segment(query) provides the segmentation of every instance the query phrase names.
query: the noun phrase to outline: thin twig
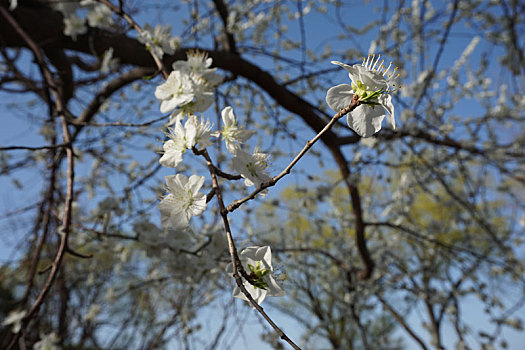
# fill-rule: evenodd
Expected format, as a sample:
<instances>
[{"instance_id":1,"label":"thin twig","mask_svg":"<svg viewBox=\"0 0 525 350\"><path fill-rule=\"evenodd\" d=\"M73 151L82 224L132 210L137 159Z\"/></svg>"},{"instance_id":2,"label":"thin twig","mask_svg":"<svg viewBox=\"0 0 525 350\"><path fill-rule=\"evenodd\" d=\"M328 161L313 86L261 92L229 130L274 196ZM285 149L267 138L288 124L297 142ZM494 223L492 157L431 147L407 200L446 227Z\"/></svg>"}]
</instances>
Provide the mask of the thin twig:
<instances>
[{"instance_id":1,"label":"thin twig","mask_svg":"<svg viewBox=\"0 0 525 350\"><path fill-rule=\"evenodd\" d=\"M0 151L15 150L36 150L55 149L59 148L68 147L71 145L69 144L64 143L60 144L43 146L14 146L0 147Z\"/></svg>"},{"instance_id":2,"label":"thin twig","mask_svg":"<svg viewBox=\"0 0 525 350\"><path fill-rule=\"evenodd\" d=\"M237 285L243 294L246 296L250 303L262 316L271 326L282 339L292 346L295 350L300 350L300 347L295 344L273 321L266 313L261 306L257 303L246 289L242 280L241 275L249 282L251 280L242 266L237 251L232 235L228 219L228 212L225 207L222 195L222 192L217 179L216 169L206 149L200 151L193 147L193 152L198 155L202 155L205 159L212 179L212 186L215 191L219 206L220 211L227 237L229 252L231 257L233 269L233 276Z\"/></svg>"},{"instance_id":3,"label":"thin twig","mask_svg":"<svg viewBox=\"0 0 525 350\"><path fill-rule=\"evenodd\" d=\"M40 70L45 83L49 88L54 100L54 110L50 110L50 115L56 114L61 118L63 138L64 144L69 145L65 148L67 159L67 167L66 174L67 180L66 195L64 207L64 215L62 224L58 231L60 235L60 242L58 250L52 265L51 272L37 298L23 320L20 331L13 338L7 349L13 349L24 332L33 316L37 313L45 298L49 292L57 275L67 248L67 243L70 230L71 220L71 212L74 193L74 155L71 143L71 136L69 131L63 103L63 97L57 87L50 70L45 61L42 50L24 30L4 7L0 7L0 12L18 34L27 44L33 53Z\"/></svg>"},{"instance_id":4,"label":"thin twig","mask_svg":"<svg viewBox=\"0 0 525 350\"><path fill-rule=\"evenodd\" d=\"M291 170L295 165L307 152L321 137L328 130L342 117L355 109L361 103L358 100L358 95L354 95L352 103L347 107L339 111L330 121L314 138L306 142L304 147L283 171L268 182L263 184L257 189L247 196L230 204L226 209L228 212L232 212L242 205L244 203L255 198L257 194L258 194L265 189L273 186L282 178L291 172Z\"/></svg>"},{"instance_id":5,"label":"thin twig","mask_svg":"<svg viewBox=\"0 0 525 350\"><path fill-rule=\"evenodd\" d=\"M134 27L136 31L140 34L143 32L142 28L138 24L133 18L123 11L123 7L121 3L119 7L118 7L113 4L107 0L98 0L102 3L109 7L113 12L117 14L125 20L132 26ZM167 79L169 75L161 59L162 58L157 57L153 50L148 50L155 62L158 68L162 73L165 79Z\"/></svg>"}]
</instances>

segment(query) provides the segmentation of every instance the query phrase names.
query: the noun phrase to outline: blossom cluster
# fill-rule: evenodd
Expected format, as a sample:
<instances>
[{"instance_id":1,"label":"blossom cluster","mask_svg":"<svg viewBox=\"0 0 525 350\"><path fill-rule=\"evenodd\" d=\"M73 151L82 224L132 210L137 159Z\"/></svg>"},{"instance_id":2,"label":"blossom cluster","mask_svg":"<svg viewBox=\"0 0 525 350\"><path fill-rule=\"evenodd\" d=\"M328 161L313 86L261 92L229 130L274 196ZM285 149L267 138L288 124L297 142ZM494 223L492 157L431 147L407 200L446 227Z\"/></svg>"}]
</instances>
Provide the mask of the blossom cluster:
<instances>
[{"instance_id":1,"label":"blossom cluster","mask_svg":"<svg viewBox=\"0 0 525 350\"><path fill-rule=\"evenodd\" d=\"M82 35L87 33L89 27L104 29L109 29L113 26L114 22L111 9L107 6L94 0L82 0L78 2L71 1L69 2L53 2L52 5L55 9L61 12L63 16L64 30L64 35L69 36L74 40L76 40L78 35ZM83 9L87 11L87 15L84 17L77 14L77 9Z\"/></svg>"},{"instance_id":2,"label":"blossom cluster","mask_svg":"<svg viewBox=\"0 0 525 350\"><path fill-rule=\"evenodd\" d=\"M256 149L252 152L248 152L244 145L255 133L242 128L231 106L227 106L221 111L222 127L212 132L212 123L195 114L204 112L214 103L213 93L222 80L215 68L211 68L213 61L206 54L194 51L187 54L187 60L173 63L171 72L164 83L156 87L155 96L160 101L160 112L169 114L168 131L163 147L163 153L159 161L161 165L170 168L178 168L187 150L202 151L213 144L212 137L220 138L224 141L227 151L232 155L231 166L244 180L244 185L258 188L272 179L266 172L268 165L268 155ZM379 63L380 56L370 56L360 65L350 66L337 61L331 61L348 71L352 85L340 84L328 90L326 100L329 106L337 112L355 101L359 104L347 117L348 126L362 136L367 138L380 130L382 121L386 115L395 129L394 109L390 93L397 88L396 68L390 72L391 64L385 68L384 61ZM204 183L204 176L176 174L165 177L168 193L161 201L159 206L163 231L190 232L190 218L203 214L207 206L207 196L200 191ZM272 274L271 255L270 247L248 247L239 254L242 266L249 276L243 282L245 288L257 303L261 303L267 295L276 296L284 295L284 291L278 286ZM145 35L140 39L150 50L162 50L169 53L171 49L168 44L166 32L158 26L152 35ZM234 297L248 300L237 286L234 291ZM152 37L159 38L156 42Z\"/></svg>"},{"instance_id":3,"label":"blossom cluster","mask_svg":"<svg viewBox=\"0 0 525 350\"><path fill-rule=\"evenodd\" d=\"M165 82L155 89L155 97L159 100L161 113L169 113L168 131L159 162L162 166L169 168L178 168L187 150L203 150L214 144L213 138L222 139L228 152L232 155L231 167L244 179L245 185L259 187L272 178L265 172L268 166L268 155L261 152L256 148L253 152L248 152L243 145L256 133L242 128L231 106L224 107L221 112L222 127L217 130L212 130L212 123L196 114L204 112L214 103L213 92L222 81L222 77L211 66L213 62L206 54L194 51L187 54L187 60L173 63L171 72ZM157 229L149 230L159 235L158 239L150 237L146 239L151 243L165 242L169 232L191 233L190 222L192 217L204 214L207 206L207 196L200 191L204 183L205 177L193 174L189 178L183 174L165 176L167 195L158 203L161 216L162 230ZM269 247L249 247L241 252L240 259L246 271L250 271L250 280L245 282L245 287L258 303L262 302L266 295L277 296L284 295L284 291L277 285L272 275L271 252ZM153 49L153 42L146 37L140 40L149 48ZM233 297L247 298L236 287ZM165 47L166 42L159 44L157 48ZM156 33L162 33L162 29L157 29ZM170 52L164 48L164 52Z\"/></svg>"}]
</instances>

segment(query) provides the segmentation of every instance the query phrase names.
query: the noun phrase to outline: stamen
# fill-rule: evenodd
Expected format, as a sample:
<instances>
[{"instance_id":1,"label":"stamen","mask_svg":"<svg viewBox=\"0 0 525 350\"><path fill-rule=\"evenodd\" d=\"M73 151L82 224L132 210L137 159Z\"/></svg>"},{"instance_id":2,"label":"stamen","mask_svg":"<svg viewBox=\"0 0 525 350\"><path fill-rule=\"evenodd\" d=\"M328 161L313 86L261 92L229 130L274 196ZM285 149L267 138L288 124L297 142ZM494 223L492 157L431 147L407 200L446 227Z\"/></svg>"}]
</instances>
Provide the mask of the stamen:
<instances>
[{"instance_id":1,"label":"stamen","mask_svg":"<svg viewBox=\"0 0 525 350\"><path fill-rule=\"evenodd\" d=\"M394 71L389 75L388 74L388 78L391 78L395 73L398 69L398 67L395 67Z\"/></svg>"},{"instance_id":2,"label":"stamen","mask_svg":"<svg viewBox=\"0 0 525 350\"><path fill-rule=\"evenodd\" d=\"M391 61L389 65L387 68L383 73L383 76L385 76L388 72L391 67L392 63Z\"/></svg>"},{"instance_id":3,"label":"stamen","mask_svg":"<svg viewBox=\"0 0 525 350\"><path fill-rule=\"evenodd\" d=\"M374 64L371 70L375 70L375 68L381 56L380 54L379 54L377 59Z\"/></svg>"},{"instance_id":4,"label":"stamen","mask_svg":"<svg viewBox=\"0 0 525 350\"><path fill-rule=\"evenodd\" d=\"M369 61L370 59L370 55L368 55L365 65L365 68L368 68Z\"/></svg>"},{"instance_id":5,"label":"stamen","mask_svg":"<svg viewBox=\"0 0 525 350\"><path fill-rule=\"evenodd\" d=\"M380 64L380 65L377 69L377 70L379 73L383 71L384 69L384 60L385 62L384 58L381 63Z\"/></svg>"}]
</instances>

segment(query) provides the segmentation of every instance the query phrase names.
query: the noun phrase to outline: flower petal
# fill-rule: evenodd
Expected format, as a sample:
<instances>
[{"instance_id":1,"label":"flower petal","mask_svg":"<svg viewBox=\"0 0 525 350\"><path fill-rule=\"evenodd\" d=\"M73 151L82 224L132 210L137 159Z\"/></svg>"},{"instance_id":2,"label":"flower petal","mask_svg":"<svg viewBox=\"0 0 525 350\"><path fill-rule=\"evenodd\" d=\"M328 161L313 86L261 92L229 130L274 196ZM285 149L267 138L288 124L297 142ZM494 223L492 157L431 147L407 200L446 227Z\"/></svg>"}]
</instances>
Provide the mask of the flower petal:
<instances>
[{"instance_id":1,"label":"flower petal","mask_svg":"<svg viewBox=\"0 0 525 350\"><path fill-rule=\"evenodd\" d=\"M350 105L352 101L354 94L351 87L347 84L341 84L331 88L327 91L326 102L334 111L339 112L339 110L344 108Z\"/></svg>"},{"instance_id":2,"label":"flower petal","mask_svg":"<svg viewBox=\"0 0 525 350\"><path fill-rule=\"evenodd\" d=\"M385 110L380 106L376 106L373 108L368 105L361 105L347 115L347 120L348 126L358 134L363 137L370 137L381 129L381 123L385 116Z\"/></svg>"},{"instance_id":3,"label":"flower petal","mask_svg":"<svg viewBox=\"0 0 525 350\"><path fill-rule=\"evenodd\" d=\"M359 79L359 75L361 71L361 66L357 65L352 66L342 63L338 61L331 61L332 64L338 65L346 70L349 74L350 79L355 83Z\"/></svg>"},{"instance_id":4,"label":"flower petal","mask_svg":"<svg viewBox=\"0 0 525 350\"><path fill-rule=\"evenodd\" d=\"M391 95L387 94L384 94L379 97L378 101L384 108L388 113L387 118L391 125L394 130L396 129L395 115L394 110L394 105L392 104L392 100Z\"/></svg>"},{"instance_id":5,"label":"flower petal","mask_svg":"<svg viewBox=\"0 0 525 350\"><path fill-rule=\"evenodd\" d=\"M179 207L175 204L175 200L173 195L169 194L159 203L158 207L161 214L161 223L164 228L171 228L175 230L185 228L189 226L189 219L187 214Z\"/></svg>"},{"instance_id":6,"label":"flower petal","mask_svg":"<svg viewBox=\"0 0 525 350\"><path fill-rule=\"evenodd\" d=\"M276 281L272 275L267 275L264 279L268 286L267 291L268 296L278 297L286 295L285 291L278 285Z\"/></svg>"},{"instance_id":7,"label":"flower petal","mask_svg":"<svg viewBox=\"0 0 525 350\"><path fill-rule=\"evenodd\" d=\"M385 90L389 87L386 81L382 75L376 72L367 70L360 73L360 79L363 84L367 87L367 90L375 91L380 90Z\"/></svg>"},{"instance_id":8,"label":"flower petal","mask_svg":"<svg viewBox=\"0 0 525 350\"><path fill-rule=\"evenodd\" d=\"M188 208L189 213L193 216L197 216L202 214L206 209L207 205L206 200L206 195L201 193L199 193L193 197L194 200L192 205Z\"/></svg>"},{"instance_id":9,"label":"flower petal","mask_svg":"<svg viewBox=\"0 0 525 350\"><path fill-rule=\"evenodd\" d=\"M193 174L195 175L191 175L188 181L187 189L194 195L196 195L198 191L199 191L203 184L205 179L204 176L200 176Z\"/></svg>"},{"instance_id":10,"label":"flower petal","mask_svg":"<svg viewBox=\"0 0 525 350\"><path fill-rule=\"evenodd\" d=\"M230 106L228 106L224 108L221 113L222 119L225 127L229 127L235 125L235 118L232 107Z\"/></svg>"},{"instance_id":11,"label":"flower petal","mask_svg":"<svg viewBox=\"0 0 525 350\"><path fill-rule=\"evenodd\" d=\"M164 152L163 156L159 160L160 164L165 167L175 168L179 165L182 160L182 152L176 148L175 144L173 140L169 140L164 143L163 148L164 148Z\"/></svg>"}]
</instances>

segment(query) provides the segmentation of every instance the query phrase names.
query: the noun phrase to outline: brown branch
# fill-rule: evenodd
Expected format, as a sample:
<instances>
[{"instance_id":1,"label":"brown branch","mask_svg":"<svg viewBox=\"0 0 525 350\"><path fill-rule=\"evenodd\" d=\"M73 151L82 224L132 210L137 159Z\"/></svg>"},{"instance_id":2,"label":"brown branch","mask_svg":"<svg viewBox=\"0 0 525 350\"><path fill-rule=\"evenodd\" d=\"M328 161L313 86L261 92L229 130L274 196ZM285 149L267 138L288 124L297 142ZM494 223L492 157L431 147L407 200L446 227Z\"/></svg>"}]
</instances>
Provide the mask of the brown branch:
<instances>
[{"instance_id":1,"label":"brown branch","mask_svg":"<svg viewBox=\"0 0 525 350\"><path fill-rule=\"evenodd\" d=\"M239 258L229 223L228 216L228 212L225 207L220 186L219 185L215 167L206 149L200 151L193 147L193 152L197 155L201 155L205 158L212 180L212 186L215 191L223 223L227 238L229 251L231 258L233 270L233 276L238 287L247 298L251 304L271 326L279 336L296 350L301 350L274 322L266 313L262 307L257 303L246 289L243 283L241 276L250 282L250 278L244 270Z\"/></svg>"},{"instance_id":2,"label":"brown branch","mask_svg":"<svg viewBox=\"0 0 525 350\"><path fill-rule=\"evenodd\" d=\"M99 91L79 117L71 121L71 124L77 126L77 129L89 124L91 120L98 111L103 102L108 98L116 91L129 84L145 76L151 75L155 72L152 68L144 67L137 67L122 74L118 77L112 80ZM78 129L73 136L73 140L79 131Z\"/></svg>"},{"instance_id":3,"label":"brown branch","mask_svg":"<svg viewBox=\"0 0 525 350\"><path fill-rule=\"evenodd\" d=\"M0 6L0 13L15 31L26 43L31 50L40 69L42 76L52 95L54 100L54 110L62 121L62 129L64 144L70 144L66 147L67 165L67 169L66 173L67 181L67 186L64 210L64 217L62 225L59 229L60 241L59 247L52 266L51 271L40 293L22 321L21 329L12 339L7 349L12 349L21 337L32 318L38 311L44 300L51 288L60 268L67 247L67 243L70 230L72 205L74 193L74 157L69 129L65 115L64 100L53 78L48 66L46 64L42 50L24 30L4 7Z\"/></svg>"},{"instance_id":4,"label":"brown branch","mask_svg":"<svg viewBox=\"0 0 525 350\"><path fill-rule=\"evenodd\" d=\"M142 29L138 24L132 17L123 11L123 6L118 7L114 5L108 0L98 0L107 6L114 12L125 20L140 34L144 31ZM157 67L162 73L165 79L167 79L169 74L167 70L160 57L157 57L153 50L149 50L150 55L154 60Z\"/></svg>"},{"instance_id":5,"label":"brown branch","mask_svg":"<svg viewBox=\"0 0 525 350\"><path fill-rule=\"evenodd\" d=\"M216 9L223 23L224 34L226 39L222 41L225 50L230 52L234 54L238 54L237 53L236 43L233 34L228 31L228 10L224 1L220 0L213 0Z\"/></svg>"},{"instance_id":6,"label":"brown branch","mask_svg":"<svg viewBox=\"0 0 525 350\"><path fill-rule=\"evenodd\" d=\"M62 143L64 144L57 144L59 145L54 144L45 146L33 146L35 147L29 146L14 146L0 147L0 151L17 150L37 150L54 149L68 147L71 145L69 144Z\"/></svg>"},{"instance_id":7,"label":"brown branch","mask_svg":"<svg viewBox=\"0 0 525 350\"><path fill-rule=\"evenodd\" d=\"M357 94L354 98L351 104L347 107L341 110L336 114L333 117L327 125L312 139L306 142L305 146L303 148L281 173L273 177L269 182L261 184L261 186L246 197L235 201L226 208L227 212L232 212L246 202L253 199L262 191L267 188L275 185L280 179L289 174L290 174L291 170L295 165L307 152L334 124L342 117L360 105Z\"/></svg>"},{"instance_id":8,"label":"brown branch","mask_svg":"<svg viewBox=\"0 0 525 350\"><path fill-rule=\"evenodd\" d=\"M413 339L420 345L423 350L428 350L428 349L425 344L420 337L416 335L412 329L410 328L401 315L394 310L393 307L388 304L383 298L378 295L376 295L378 299L381 303L385 309L387 309L398 322Z\"/></svg>"}]
</instances>

